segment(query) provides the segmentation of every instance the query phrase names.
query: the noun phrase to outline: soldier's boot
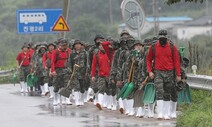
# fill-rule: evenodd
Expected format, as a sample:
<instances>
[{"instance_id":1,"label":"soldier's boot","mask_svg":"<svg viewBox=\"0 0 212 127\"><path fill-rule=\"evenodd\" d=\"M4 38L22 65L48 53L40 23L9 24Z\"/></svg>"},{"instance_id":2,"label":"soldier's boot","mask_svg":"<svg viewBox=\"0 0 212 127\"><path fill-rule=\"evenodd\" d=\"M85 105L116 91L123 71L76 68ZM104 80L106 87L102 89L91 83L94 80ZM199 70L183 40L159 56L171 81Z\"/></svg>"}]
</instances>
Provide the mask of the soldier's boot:
<instances>
[{"instance_id":1,"label":"soldier's boot","mask_svg":"<svg viewBox=\"0 0 212 127\"><path fill-rule=\"evenodd\" d=\"M44 88L45 95L46 97L49 93L48 83L45 83L44 86Z\"/></svg>"},{"instance_id":2,"label":"soldier's boot","mask_svg":"<svg viewBox=\"0 0 212 127\"><path fill-rule=\"evenodd\" d=\"M151 104L148 104L148 116L149 118L153 118L154 116L154 109L155 103Z\"/></svg>"},{"instance_id":3,"label":"soldier's boot","mask_svg":"<svg viewBox=\"0 0 212 127\"><path fill-rule=\"evenodd\" d=\"M72 105L71 98L72 98L72 94L70 94L69 98L66 98L66 104L68 105Z\"/></svg>"},{"instance_id":4,"label":"soldier's boot","mask_svg":"<svg viewBox=\"0 0 212 127\"><path fill-rule=\"evenodd\" d=\"M108 103L108 99L109 97L105 92L103 96L104 101L103 102L102 107L107 108Z\"/></svg>"},{"instance_id":5,"label":"soldier's boot","mask_svg":"<svg viewBox=\"0 0 212 127\"><path fill-rule=\"evenodd\" d=\"M45 95L44 86L45 85L41 86L43 85L40 85L41 92L41 96L44 96Z\"/></svg>"},{"instance_id":6,"label":"soldier's boot","mask_svg":"<svg viewBox=\"0 0 212 127\"><path fill-rule=\"evenodd\" d=\"M61 99L62 99L60 94L58 93L57 103L60 104L61 104Z\"/></svg>"},{"instance_id":7,"label":"soldier's boot","mask_svg":"<svg viewBox=\"0 0 212 127\"><path fill-rule=\"evenodd\" d=\"M177 102L175 102L171 101L170 104L170 118L175 119L176 119L177 115L176 114Z\"/></svg>"},{"instance_id":8,"label":"soldier's boot","mask_svg":"<svg viewBox=\"0 0 212 127\"><path fill-rule=\"evenodd\" d=\"M74 94L75 100L75 104L76 106L80 106L80 102L79 101L80 97L79 92L76 92L75 90Z\"/></svg>"},{"instance_id":9,"label":"soldier's boot","mask_svg":"<svg viewBox=\"0 0 212 127\"><path fill-rule=\"evenodd\" d=\"M162 100L157 100L157 119L162 120L164 115L163 116L163 111L164 101Z\"/></svg>"},{"instance_id":10,"label":"soldier's boot","mask_svg":"<svg viewBox=\"0 0 212 127\"><path fill-rule=\"evenodd\" d=\"M132 99L128 100L129 111L130 111L128 115L131 116L133 116L135 113L135 111L133 107L134 101L135 100Z\"/></svg>"},{"instance_id":11,"label":"soldier's boot","mask_svg":"<svg viewBox=\"0 0 212 127\"><path fill-rule=\"evenodd\" d=\"M84 98L83 93L79 92L79 102L81 106L84 105Z\"/></svg>"},{"instance_id":12,"label":"soldier's boot","mask_svg":"<svg viewBox=\"0 0 212 127\"><path fill-rule=\"evenodd\" d=\"M122 115L124 112L124 108L123 101L120 97L118 101L119 105L119 110Z\"/></svg>"},{"instance_id":13,"label":"soldier's boot","mask_svg":"<svg viewBox=\"0 0 212 127\"><path fill-rule=\"evenodd\" d=\"M112 109L113 111L117 110L117 103L116 96L113 96Z\"/></svg>"},{"instance_id":14,"label":"soldier's boot","mask_svg":"<svg viewBox=\"0 0 212 127\"><path fill-rule=\"evenodd\" d=\"M59 94L54 92L53 101L53 106L57 106L58 104L58 100Z\"/></svg>"},{"instance_id":15,"label":"soldier's boot","mask_svg":"<svg viewBox=\"0 0 212 127\"><path fill-rule=\"evenodd\" d=\"M88 89L87 100L93 102L94 94L94 92L92 88L90 88Z\"/></svg>"},{"instance_id":16,"label":"soldier's boot","mask_svg":"<svg viewBox=\"0 0 212 127\"><path fill-rule=\"evenodd\" d=\"M66 97L62 96L61 97L61 101L62 105L65 105L66 103Z\"/></svg>"},{"instance_id":17,"label":"soldier's boot","mask_svg":"<svg viewBox=\"0 0 212 127\"><path fill-rule=\"evenodd\" d=\"M100 93L98 95L98 102L96 103L96 107L100 110L102 110L102 106L104 101L104 95Z\"/></svg>"},{"instance_id":18,"label":"soldier's boot","mask_svg":"<svg viewBox=\"0 0 212 127\"><path fill-rule=\"evenodd\" d=\"M52 99L54 95L53 88L54 90L53 86L50 86L49 89L50 94L49 99Z\"/></svg>"},{"instance_id":19,"label":"soldier's boot","mask_svg":"<svg viewBox=\"0 0 212 127\"><path fill-rule=\"evenodd\" d=\"M24 84L25 86L24 81L21 81L20 84L21 89L21 93L25 92L24 91Z\"/></svg>"},{"instance_id":20,"label":"soldier's boot","mask_svg":"<svg viewBox=\"0 0 212 127\"><path fill-rule=\"evenodd\" d=\"M128 115L130 111L129 112L129 107L127 101L128 103L127 99L124 99L123 102L124 107L125 111L125 115Z\"/></svg>"},{"instance_id":21,"label":"soldier's boot","mask_svg":"<svg viewBox=\"0 0 212 127\"><path fill-rule=\"evenodd\" d=\"M112 110L112 106L113 98L111 94L109 97L108 95L108 99L107 103L108 101L107 105L107 109Z\"/></svg>"},{"instance_id":22,"label":"soldier's boot","mask_svg":"<svg viewBox=\"0 0 212 127\"><path fill-rule=\"evenodd\" d=\"M26 81L24 84L24 90L25 88L24 92L27 93L29 92L28 88L29 89Z\"/></svg>"},{"instance_id":23,"label":"soldier's boot","mask_svg":"<svg viewBox=\"0 0 212 127\"><path fill-rule=\"evenodd\" d=\"M164 101L163 111L164 113L164 119L166 120L170 120L169 114L170 110L170 101Z\"/></svg>"},{"instance_id":24,"label":"soldier's boot","mask_svg":"<svg viewBox=\"0 0 212 127\"><path fill-rule=\"evenodd\" d=\"M88 102L88 91L85 91L83 94L83 99L84 103Z\"/></svg>"},{"instance_id":25,"label":"soldier's boot","mask_svg":"<svg viewBox=\"0 0 212 127\"><path fill-rule=\"evenodd\" d=\"M145 110L144 107L139 107L137 110L137 115L136 116L140 118L143 118L145 114Z\"/></svg>"}]
</instances>

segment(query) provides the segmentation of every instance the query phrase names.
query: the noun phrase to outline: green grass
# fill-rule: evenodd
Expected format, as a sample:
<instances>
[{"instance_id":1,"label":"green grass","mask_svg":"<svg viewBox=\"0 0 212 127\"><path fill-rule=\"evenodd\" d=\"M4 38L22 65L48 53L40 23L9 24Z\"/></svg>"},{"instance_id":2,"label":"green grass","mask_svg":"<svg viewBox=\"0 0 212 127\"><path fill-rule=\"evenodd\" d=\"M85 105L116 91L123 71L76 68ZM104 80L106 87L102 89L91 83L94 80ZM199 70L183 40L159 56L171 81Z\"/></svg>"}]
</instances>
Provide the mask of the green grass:
<instances>
[{"instance_id":1,"label":"green grass","mask_svg":"<svg viewBox=\"0 0 212 127\"><path fill-rule=\"evenodd\" d=\"M180 105L179 109L182 113L177 119L177 127L211 127L212 125L212 92L210 91L197 90L193 90L191 91L192 99L192 104L188 105Z\"/></svg>"}]
</instances>

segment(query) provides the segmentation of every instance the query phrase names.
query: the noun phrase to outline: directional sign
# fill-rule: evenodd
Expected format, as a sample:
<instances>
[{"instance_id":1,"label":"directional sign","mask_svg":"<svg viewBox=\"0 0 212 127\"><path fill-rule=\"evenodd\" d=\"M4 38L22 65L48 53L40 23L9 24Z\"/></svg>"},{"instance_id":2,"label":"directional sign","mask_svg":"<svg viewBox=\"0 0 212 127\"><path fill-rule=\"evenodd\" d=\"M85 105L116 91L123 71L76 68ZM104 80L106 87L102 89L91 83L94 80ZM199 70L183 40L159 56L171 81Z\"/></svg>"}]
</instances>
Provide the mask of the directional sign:
<instances>
[{"instance_id":1,"label":"directional sign","mask_svg":"<svg viewBox=\"0 0 212 127\"><path fill-rule=\"evenodd\" d=\"M52 27L53 28L55 22L56 22L58 18L62 13L62 9L30 9L26 10L18 10L16 11L17 23L17 33L20 34L35 34L52 33L56 33L58 32L52 31Z\"/></svg>"},{"instance_id":2,"label":"directional sign","mask_svg":"<svg viewBox=\"0 0 212 127\"><path fill-rule=\"evenodd\" d=\"M52 30L53 31L69 31L69 28L66 22L63 17L64 16L60 16L56 22Z\"/></svg>"}]
</instances>

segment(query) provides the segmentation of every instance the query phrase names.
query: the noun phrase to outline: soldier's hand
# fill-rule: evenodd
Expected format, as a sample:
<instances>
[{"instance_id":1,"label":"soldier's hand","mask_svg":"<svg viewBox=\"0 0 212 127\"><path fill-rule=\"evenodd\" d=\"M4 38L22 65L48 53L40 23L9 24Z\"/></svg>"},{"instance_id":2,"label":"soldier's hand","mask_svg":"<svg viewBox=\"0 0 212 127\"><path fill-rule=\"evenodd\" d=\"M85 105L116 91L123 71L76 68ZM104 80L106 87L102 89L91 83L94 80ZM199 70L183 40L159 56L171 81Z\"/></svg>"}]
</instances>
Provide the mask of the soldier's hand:
<instances>
[{"instance_id":1,"label":"soldier's hand","mask_svg":"<svg viewBox=\"0 0 212 127\"><path fill-rule=\"evenodd\" d=\"M122 87L122 81L117 81L117 85L120 87Z\"/></svg>"},{"instance_id":2,"label":"soldier's hand","mask_svg":"<svg viewBox=\"0 0 212 127\"><path fill-rule=\"evenodd\" d=\"M154 79L154 73L153 72L149 72L149 75L151 79Z\"/></svg>"},{"instance_id":3,"label":"soldier's hand","mask_svg":"<svg viewBox=\"0 0 212 127\"><path fill-rule=\"evenodd\" d=\"M55 71L51 73L52 76L56 76L57 74Z\"/></svg>"},{"instance_id":4,"label":"soldier's hand","mask_svg":"<svg viewBox=\"0 0 212 127\"><path fill-rule=\"evenodd\" d=\"M177 76L176 79L177 82L181 81L181 76Z\"/></svg>"},{"instance_id":5,"label":"soldier's hand","mask_svg":"<svg viewBox=\"0 0 212 127\"><path fill-rule=\"evenodd\" d=\"M115 84L115 80L111 80L112 83Z\"/></svg>"},{"instance_id":6,"label":"soldier's hand","mask_svg":"<svg viewBox=\"0 0 212 127\"><path fill-rule=\"evenodd\" d=\"M92 77L92 81L95 82L95 77Z\"/></svg>"},{"instance_id":7,"label":"soldier's hand","mask_svg":"<svg viewBox=\"0 0 212 127\"><path fill-rule=\"evenodd\" d=\"M144 86L146 82L144 80L141 84L141 86Z\"/></svg>"},{"instance_id":8,"label":"soldier's hand","mask_svg":"<svg viewBox=\"0 0 212 127\"><path fill-rule=\"evenodd\" d=\"M48 69L45 65L45 70L49 70Z\"/></svg>"}]
</instances>

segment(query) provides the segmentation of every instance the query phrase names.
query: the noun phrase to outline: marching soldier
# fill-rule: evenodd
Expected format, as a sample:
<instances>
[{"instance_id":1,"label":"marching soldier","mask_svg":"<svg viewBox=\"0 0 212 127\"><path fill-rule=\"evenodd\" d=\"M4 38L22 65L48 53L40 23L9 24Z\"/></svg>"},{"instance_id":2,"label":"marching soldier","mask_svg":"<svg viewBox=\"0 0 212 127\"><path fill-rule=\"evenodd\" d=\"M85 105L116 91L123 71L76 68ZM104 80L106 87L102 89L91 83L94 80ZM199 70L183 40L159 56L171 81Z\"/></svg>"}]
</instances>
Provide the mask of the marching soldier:
<instances>
[{"instance_id":1,"label":"marching soldier","mask_svg":"<svg viewBox=\"0 0 212 127\"><path fill-rule=\"evenodd\" d=\"M82 49L82 45L83 45L81 41L79 40L75 40L73 45L73 49L74 49L70 56L68 61L67 66L71 71L72 73L75 64L79 65L79 67L75 73L73 79L72 83L74 91L75 102L76 106L79 106L84 105L84 96L83 96L85 92L85 78L87 63L87 56L86 51Z\"/></svg>"},{"instance_id":2,"label":"marching soldier","mask_svg":"<svg viewBox=\"0 0 212 127\"><path fill-rule=\"evenodd\" d=\"M101 43L99 45L99 51L94 54L92 62L92 66L91 71L92 81L95 82L96 80L96 76L97 74L98 76L96 84L95 84L98 89L97 93L99 94L97 96L98 100L96 104L97 108L99 108L101 111L104 101L106 101L104 97L104 93L106 93L108 88L109 81L110 69L110 58L109 60L108 56ZM98 73L96 74L96 71L98 67Z\"/></svg>"},{"instance_id":3,"label":"marching soldier","mask_svg":"<svg viewBox=\"0 0 212 127\"><path fill-rule=\"evenodd\" d=\"M53 52L51 62L51 74L53 77L54 96L53 105L55 106L59 104L60 102L60 95L58 93L60 89L67 85L70 75L70 74L67 70L65 66L68 59L69 58L70 50L66 49L68 48L68 41L65 39L61 39L59 45L59 47L55 50ZM70 102L70 100L69 99L62 96L61 98L62 100L62 104L69 104Z\"/></svg>"},{"instance_id":4,"label":"marching soldier","mask_svg":"<svg viewBox=\"0 0 212 127\"><path fill-rule=\"evenodd\" d=\"M146 82L145 83L145 79L148 75L146 64L146 58L149 48L149 47L155 42L151 40L153 39L145 39L144 42L144 50L145 54L142 65L141 78L140 77L141 83L141 85L144 86ZM154 111L155 103L151 103L153 104L148 104L148 112L147 116L150 118L153 118L154 116ZM154 80L150 78L148 78L147 83L150 82L154 82Z\"/></svg>"},{"instance_id":5,"label":"marching soldier","mask_svg":"<svg viewBox=\"0 0 212 127\"><path fill-rule=\"evenodd\" d=\"M175 79L178 83L181 79L180 66L180 59L178 51L176 45L168 41L166 36L168 31L164 30L160 30L159 33L159 41L156 42L154 46L152 45L149 50L147 57L147 70L149 74L150 78L154 79L154 81L156 89L157 111L158 116L156 117L159 119L170 119L169 114L169 110L166 109L170 109L170 101L171 101L176 104L177 98L177 94L175 86ZM154 64L152 64L152 61L154 61ZM152 67L153 68L155 69L153 71Z\"/></svg>"},{"instance_id":6,"label":"marching soldier","mask_svg":"<svg viewBox=\"0 0 212 127\"><path fill-rule=\"evenodd\" d=\"M20 80L21 92L28 92L27 84L26 79L27 79L27 75L30 74L30 61L32 56L30 55L29 50L29 46L26 44L25 43L22 47L22 52L19 53L16 58L17 68L18 70L19 68L20 73L19 78L20 76Z\"/></svg>"},{"instance_id":7,"label":"marching soldier","mask_svg":"<svg viewBox=\"0 0 212 127\"><path fill-rule=\"evenodd\" d=\"M50 94L50 97L48 98L52 99L53 97L53 76L50 75L51 63L52 56L53 52L56 48L56 45L53 43L49 43L48 46L48 51L43 55L42 60L43 66L45 70L45 76L44 80L45 84L49 84L48 85ZM43 85L45 86L47 85Z\"/></svg>"},{"instance_id":8,"label":"marching soldier","mask_svg":"<svg viewBox=\"0 0 212 127\"><path fill-rule=\"evenodd\" d=\"M41 94L42 96L45 95L46 92L48 92L48 85L46 84L44 88L44 79L45 75L44 68L42 62L42 58L44 54L47 50L46 44L44 42L42 45L42 42L38 49L34 57L32 69L32 71L34 74L34 75L38 77L38 81L35 84L35 89L38 93L39 95Z\"/></svg>"}]
</instances>

